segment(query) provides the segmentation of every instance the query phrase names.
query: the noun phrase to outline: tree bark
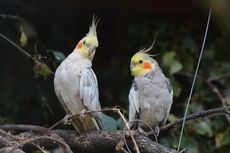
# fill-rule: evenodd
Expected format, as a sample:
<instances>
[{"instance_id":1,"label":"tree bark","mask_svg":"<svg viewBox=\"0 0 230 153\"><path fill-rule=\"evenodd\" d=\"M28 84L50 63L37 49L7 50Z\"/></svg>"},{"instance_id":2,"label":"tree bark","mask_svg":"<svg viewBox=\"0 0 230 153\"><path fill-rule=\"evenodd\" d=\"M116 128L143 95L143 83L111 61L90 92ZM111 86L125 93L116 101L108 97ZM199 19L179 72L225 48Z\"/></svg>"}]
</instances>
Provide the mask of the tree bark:
<instances>
[{"instance_id":1,"label":"tree bark","mask_svg":"<svg viewBox=\"0 0 230 153\"><path fill-rule=\"evenodd\" d=\"M115 131L111 132L107 131L95 131L84 133L80 134L82 135L77 135L75 131L63 130L53 130L49 135L47 132L46 136L51 136L54 134L56 134L62 138L71 148L73 152L82 153L105 153L116 152L116 146L119 142L123 140L123 132L121 131ZM176 150L170 149L162 145L155 142L144 136L138 135L135 134L135 140L136 140L141 153L178 153ZM38 144L48 150L57 147L57 142L47 139L34 139L36 140L30 142L32 142L36 144ZM31 144L32 143L25 143L27 144L22 144L22 150L26 152L31 152L38 149ZM19 134L22 136L29 139L40 136L36 133L32 132L26 132ZM133 152L135 152L133 144L130 138L126 138L129 149ZM8 141L12 141L14 140L10 137L5 137ZM0 148L5 147L3 143L0 142Z\"/></svg>"}]
</instances>

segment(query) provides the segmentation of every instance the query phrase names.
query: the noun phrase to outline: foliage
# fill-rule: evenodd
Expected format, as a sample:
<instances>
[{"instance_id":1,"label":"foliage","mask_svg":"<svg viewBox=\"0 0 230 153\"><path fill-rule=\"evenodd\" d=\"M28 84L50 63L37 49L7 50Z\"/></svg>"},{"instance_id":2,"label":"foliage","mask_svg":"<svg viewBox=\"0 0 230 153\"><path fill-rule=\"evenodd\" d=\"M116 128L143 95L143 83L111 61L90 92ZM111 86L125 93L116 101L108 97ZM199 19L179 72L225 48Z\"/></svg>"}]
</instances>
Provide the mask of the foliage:
<instances>
[{"instance_id":1,"label":"foliage","mask_svg":"<svg viewBox=\"0 0 230 153\"><path fill-rule=\"evenodd\" d=\"M68 41L72 42L68 46L63 43L61 48L58 42L56 47L51 39L67 39L67 37L74 37L74 35L65 35L62 29L56 28L60 25L52 25L50 22L47 26L54 27L54 31L44 34L41 29L41 24L34 22L35 28L22 20L14 19L6 19L0 18L0 32L3 33L16 43L25 49L37 60L43 64L31 63L17 53L17 49L14 48L1 38L0 43L0 48L2 55L2 60L0 64L0 72L1 76L0 81L1 91L0 98L1 102L0 113L0 123L18 123L37 124L50 126L64 116L63 111L53 92L53 73L62 60L71 52L66 50L72 48L78 40L72 39ZM189 19L184 19L182 23L178 21L175 23L163 20L153 20L147 17L140 19L127 25L128 38L126 42L114 49L108 48L99 48L94 63L94 69L97 75L100 89L100 97L103 106L112 106L119 105L127 110L128 101L127 96L132 80L129 70L129 60L133 53L146 44L150 44L153 39L152 33L155 31L157 40L154 48L152 52L161 54L155 57L172 83L174 91L174 102L169 119L171 121L182 117L190 89L192 80L200 49L205 26L205 20L196 16ZM208 109L222 106L221 100L209 85L207 81L211 79L211 83L221 94L228 105L230 104L230 86L229 75L230 69L229 54L229 38L224 35L222 29L219 29L218 24L213 20L208 34L208 38L203 57L191 104L189 108L189 114ZM230 131L229 124L225 116L218 116L187 123L185 128L182 148L188 148L190 153L196 153L200 152L205 153L220 152L225 153L229 152L230 147ZM176 148L178 143L180 128L177 128L160 135L160 142L172 148ZM121 120L115 116L110 114L113 118L107 115L105 124L109 125L108 129L112 130L118 127L122 128ZM100 42L109 39L112 41L111 37L101 36ZM38 39L37 33L43 35L42 39ZM99 34L104 35L100 30L107 30L99 28ZM83 35L85 31L78 31ZM46 46L53 46L49 50ZM35 17L41 19L42 17L37 16ZM101 42L100 46L105 45ZM40 42L46 42L45 45ZM75 27L71 30L76 30Z\"/></svg>"}]
</instances>

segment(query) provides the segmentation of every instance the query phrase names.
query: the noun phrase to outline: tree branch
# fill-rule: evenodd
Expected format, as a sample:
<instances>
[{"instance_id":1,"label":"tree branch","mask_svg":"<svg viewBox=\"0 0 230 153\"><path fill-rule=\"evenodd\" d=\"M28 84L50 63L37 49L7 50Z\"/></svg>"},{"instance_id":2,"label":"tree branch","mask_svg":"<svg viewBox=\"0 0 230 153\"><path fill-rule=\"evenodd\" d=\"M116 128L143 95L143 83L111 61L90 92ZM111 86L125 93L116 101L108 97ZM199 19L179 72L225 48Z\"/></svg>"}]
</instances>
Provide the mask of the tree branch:
<instances>
[{"instance_id":1,"label":"tree branch","mask_svg":"<svg viewBox=\"0 0 230 153\"><path fill-rule=\"evenodd\" d=\"M4 136L6 137L0 135L0 148L12 144L11 142L19 141L24 143L21 144L18 142L26 152L30 152L36 149L32 143L37 143L47 149L51 149L57 147L57 144L53 143L52 136L55 134L59 136L54 139L60 140L58 137L60 136L61 140L64 140L60 142L56 141L66 148L66 145L63 144L67 143L70 146L73 152L97 153L110 152L114 152L116 146L123 138L123 131L115 131L111 132L105 131L95 131L83 133L79 136L75 131L59 130L52 130L43 127L31 125L0 125L0 129L5 130L30 131L34 132L25 132L20 135L19 139L14 139L18 136ZM177 151L167 148L155 142L144 136L139 135L135 134L134 137L141 152L147 153L151 152L156 153L160 152L162 153L166 152L171 153L177 153ZM189 121L210 116L224 115L229 114L230 105L222 108L217 108L206 110L201 112L195 113L186 117L186 121ZM183 120L184 119L180 119L175 122L171 123L161 127L161 131L165 131L173 128L177 126L182 124ZM133 142L131 139L127 140L128 145L132 152L135 152ZM32 142L30 141L24 142L28 139L34 140ZM6 135L3 131L1 135ZM38 137L40 139L32 139ZM47 137L52 137L51 140ZM23 142L21 138L25 139Z\"/></svg>"},{"instance_id":2,"label":"tree branch","mask_svg":"<svg viewBox=\"0 0 230 153\"><path fill-rule=\"evenodd\" d=\"M212 90L217 96L220 100L222 104L223 107L226 107L227 106L226 101L226 100L223 96L219 90L212 82L213 80L223 78L223 76L221 77L210 79L209 79L206 81L208 85L209 85ZM225 115L230 125L230 114L229 116L230 112L228 109L225 110L229 112L225 114L227 115ZM224 75L224 77L229 76L229 74L225 74L227 75Z\"/></svg>"},{"instance_id":3,"label":"tree branch","mask_svg":"<svg viewBox=\"0 0 230 153\"><path fill-rule=\"evenodd\" d=\"M40 61L36 59L25 50L18 45L7 37L1 33L0 32L0 37L7 41L9 43L16 48L17 48L18 51L27 58L34 62L36 65L46 67L50 69L51 73L51 74L55 74L54 73L45 63L41 62Z\"/></svg>"},{"instance_id":4,"label":"tree branch","mask_svg":"<svg viewBox=\"0 0 230 153\"><path fill-rule=\"evenodd\" d=\"M195 120L195 119L207 117L211 115L215 116L220 115L224 115L228 114L229 116L229 112L230 106L225 106L227 107L216 108L207 110L192 114L193 115L188 115L185 120L186 121L188 121ZM183 121L183 117L182 119L180 119L172 123L169 123L161 127L160 130L163 131L171 129L178 125L181 125Z\"/></svg>"},{"instance_id":5,"label":"tree branch","mask_svg":"<svg viewBox=\"0 0 230 153\"><path fill-rule=\"evenodd\" d=\"M61 137L71 148L73 152L83 153L101 153L114 152L116 147L117 143L123 140L123 132L121 131L115 131L111 132L105 131L95 131L84 133L82 133L79 137L75 131L61 130L53 130L52 133L55 133ZM175 150L167 148L164 146L153 141L146 137L138 135L135 135L135 140L136 140L141 153L160 153L158 152L165 153L179 153ZM35 140L33 137L37 138L38 137L36 133L28 132L26 132L21 134L25 139L29 138L34 140L33 141L34 144L39 143L39 145L47 149L51 149L57 147L57 144L53 143L49 139L42 139L44 136L39 136L41 137L40 138ZM19 145L22 145L22 149L26 152L31 152L37 149L35 147L29 143L22 143ZM135 152L134 147L132 140L128 139L127 142L132 152ZM5 145L0 142L0 148L4 146ZM11 141L11 137L7 137L8 141ZM46 137L46 138L49 136L45 136Z\"/></svg>"},{"instance_id":6,"label":"tree branch","mask_svg":"<svg viewBox=\"0 0 230 153\"><path fill-rule=\"evenodd\" d=\"M127 130L133 142L135 148L135 152L138 153L140 153L138 146L134 138L133 133L132 133L128 123L125 118L123 114L121 113L120 109L115 107L116 108L106 108L94 110L89 111L85 111L84 114L89 114L97 112L114 112L118 113L118 114L121 118L122 119ZM65 118L61 120L56 123L49 128L52 129L53 129L53 128L61 123L64 123L65 122ZM78 117L81 115L79 114L75 114L70 116L67 118L72 119L76 117ZM122 146L121 148L123 148Z\"/></svg>"}]
</instances>

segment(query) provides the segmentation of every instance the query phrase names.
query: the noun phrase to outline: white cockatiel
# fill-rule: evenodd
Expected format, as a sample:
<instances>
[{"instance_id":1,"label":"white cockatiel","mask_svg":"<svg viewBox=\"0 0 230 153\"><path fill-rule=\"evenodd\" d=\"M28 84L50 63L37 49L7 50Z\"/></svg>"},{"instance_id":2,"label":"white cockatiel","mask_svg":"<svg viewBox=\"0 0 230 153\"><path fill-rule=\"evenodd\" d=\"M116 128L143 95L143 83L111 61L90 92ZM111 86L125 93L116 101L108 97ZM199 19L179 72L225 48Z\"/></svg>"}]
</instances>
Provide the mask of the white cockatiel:
<instances>
[{"instance_id":1,"label":"white cockatiel","mask_svg":"<svg viewBox=\"0 0 230 153\"><path fill-rule=\"evenodd\" d=\"M131 60L130 67L131 72L134 77L133 83L130 90L129 97L129 117L130 125L140 127L151 130L142 122L133 122L133 120L137 119L141 120L145 122L150 126L155 128L157 134L159 134L159 125L165 123L169 114L173 100L173 92L171 84L169 80L163 73L156 60L153 59L147 52L151 50L152 46L145 50L141 50L134 55Z\"/></svg>"},{"instance_id":2,"label":"white cockatiel","mask_svg":"<svg viewBox=\"0 0 230 153\"><path fill-rule=\"evenodd\" d=\"M92 23L86 36L79 41L76 47L73 51L60 65L57 69L55 73L54 82L54 86L55 92L60 102L68 115L82 114L78 117L72 119L72 123L78 133L95 130L100 130L102 125L101 118L102 117L100 112L96 113L92 113L91 115L87 115L83 117L84 110L96 110L101 108L99 100L99 96L98 85L96 76L91 68L92 66L92 61L94 57L96 50L98 46L97 32L96 31L97 22L93 17Z\"/></svg>"}]
</instances>

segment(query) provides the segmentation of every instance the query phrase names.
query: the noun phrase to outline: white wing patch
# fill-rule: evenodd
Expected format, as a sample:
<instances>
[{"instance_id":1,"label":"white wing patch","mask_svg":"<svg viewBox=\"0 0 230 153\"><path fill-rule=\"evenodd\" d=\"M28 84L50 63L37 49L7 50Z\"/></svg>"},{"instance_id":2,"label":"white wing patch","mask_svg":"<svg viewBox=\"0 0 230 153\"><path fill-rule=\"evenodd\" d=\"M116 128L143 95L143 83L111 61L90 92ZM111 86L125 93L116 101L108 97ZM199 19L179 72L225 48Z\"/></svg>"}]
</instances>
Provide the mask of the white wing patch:
<instances>
[{"instance_id":1,"label":"white wing patch","mask_svg":"<svg viewBox=\"0 0 230 153\"><path fill-rule=\"evenodd\" d=\"M87 68L82 71L80 75L80 80L79 95L82 100L84 104L87 108L89 110L93 110L100 109L99 97L98 86L97 79L92 69L91 68Z\"/></svg>"},{"instance_id":2,"label":"white wing patch","mask_svg":"<svg viewBox=\"0 0 230 153\"><path fill-rule=\"evenodd\" d=\"M166 83L168 90L170 94L171 100L173 99L173 90L172 85L169 79L167 77L166 79Z\"/></svg>"},{"instance_id":3,"label":"white wing patch","mask_svg":"<svg viewBox=\"0 0 230 153\"><path fill-rule=\"evenodd\" d=\"M128 96L129 100L129 121L131 121L135 119L138 119L136 118L139 112L140 106L139 96L138 91L139 90L135 89L135 85L134 82L131 88L129 94L129 98ZM135 122L130 122L130 126L132 126L134 123Z\"/></svg>"}]
</instances>

